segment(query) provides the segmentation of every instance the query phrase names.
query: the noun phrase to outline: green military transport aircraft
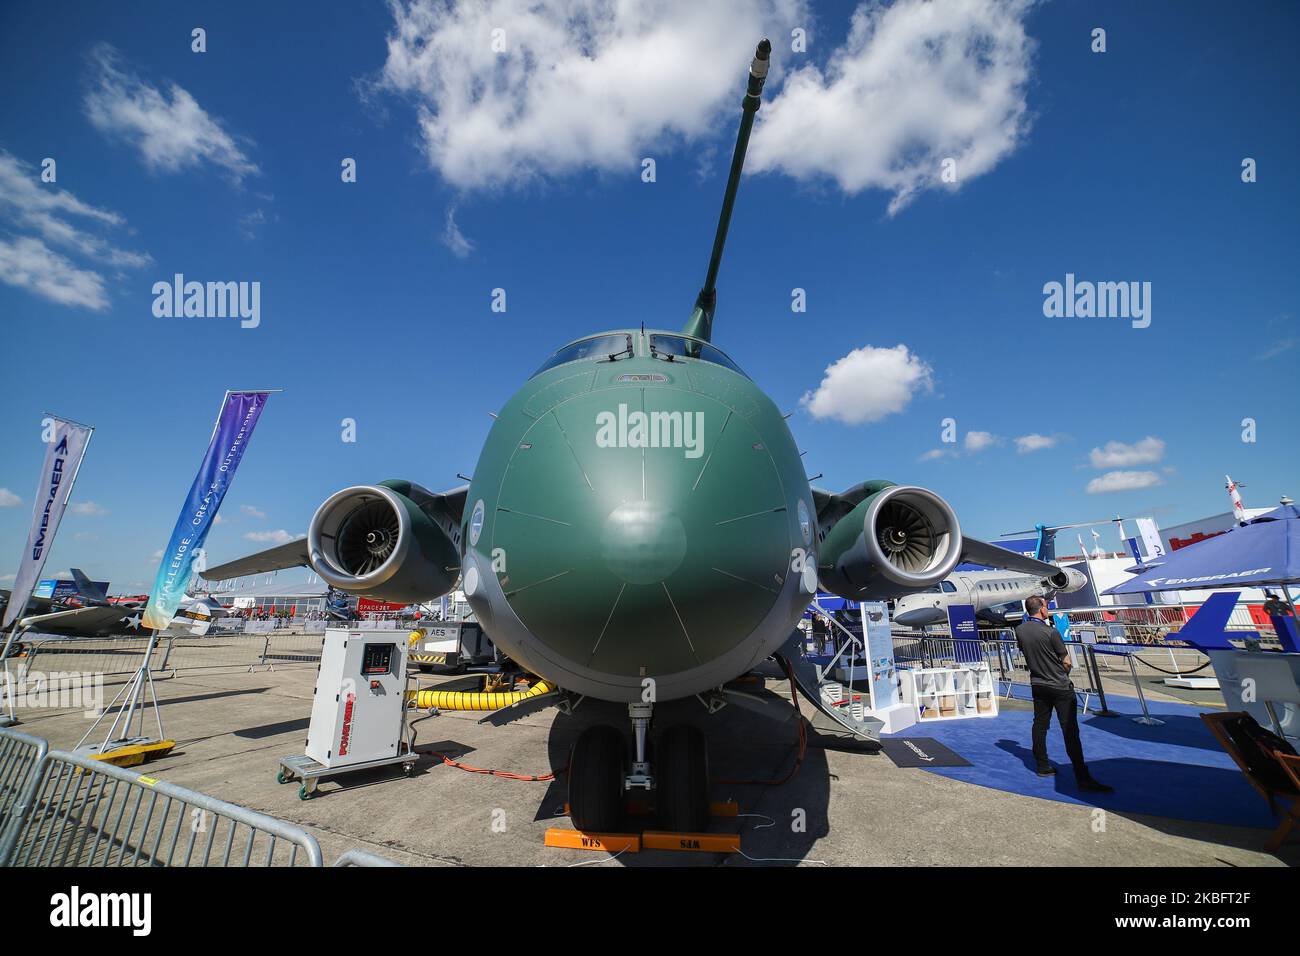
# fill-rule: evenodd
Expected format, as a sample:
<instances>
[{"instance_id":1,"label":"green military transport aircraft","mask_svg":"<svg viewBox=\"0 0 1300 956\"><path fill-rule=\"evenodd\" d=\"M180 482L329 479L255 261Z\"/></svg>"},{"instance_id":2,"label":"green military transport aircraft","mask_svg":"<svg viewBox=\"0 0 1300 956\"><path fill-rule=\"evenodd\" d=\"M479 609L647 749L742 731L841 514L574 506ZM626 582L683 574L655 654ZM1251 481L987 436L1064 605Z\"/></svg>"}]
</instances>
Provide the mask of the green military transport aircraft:
<instances>
[{"instance_id":1,"label":"green military transport aircraft","mask_svg":"<svg viewBox=\"0 0 1300 956\"><path fill-rule=\"evenodd\" d=\"M631 748L620 730L606 725L587 729L575 744L569 772L570 815L579 830L617 831L627 789L650 790L666 829L703 830L708 806L706 741L694 725L677 725L658 734L652 765L646 744L655 703L696 695L712 711L728 698L724 685L777 653L797 654L796 626L819 586L851 599L887 599L935 586L964 558L1051 577L1062 570L962 536L952 509L931 490L872 480L836 494L810 487L796 443L780 410L712 340L716 280L748 141L769 64L770 45L765 39L756 51L707 277L684 330L618 329L579 339L554 352L497 414L469 485L436 494L406 480L346 488L319 507L305 539L206 571L211 580L307 564L335 588L386 601L423 602L461 586L483 629L511 659L560 689L551 701L569 705L585 696L627 704L634 731Z\"/></svg>"}]
</instances>

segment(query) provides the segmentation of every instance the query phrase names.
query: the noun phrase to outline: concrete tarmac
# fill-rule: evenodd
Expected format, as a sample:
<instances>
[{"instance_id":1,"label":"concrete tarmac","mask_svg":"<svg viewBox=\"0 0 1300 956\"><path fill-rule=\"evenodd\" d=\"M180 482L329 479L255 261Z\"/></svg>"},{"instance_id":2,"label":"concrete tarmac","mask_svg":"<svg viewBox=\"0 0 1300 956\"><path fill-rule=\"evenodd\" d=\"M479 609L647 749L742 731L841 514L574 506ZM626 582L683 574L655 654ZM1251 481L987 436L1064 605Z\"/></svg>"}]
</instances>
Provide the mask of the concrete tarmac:
<instances>
[{"instance_id":1,"label":"concrete tarmac","mask_svg":"<svg viewBox=\"0 0 1300 956\"><path fill-rule=\"evenodd\" d=\"M713 799L736 799L744 816L716 827L743 831L743 855L644 851L611 859L607 854L544 847L543 836L549 826L567 827L563 778L558 782L527 782L461 771L427 754L409 779L397 767L355 773L322 782L315 798L301 802L296 784L277 784L278 759L304 751L316 666L296 664L250 673L241 668L191 669L157 683L166 734L179 742L173 754L149 764L149 774L299 824L318 838L328 864L349 848L363 848L405 864L452 866L682 865L1055 866L1280 866L1300 864L1300 840L1293 838L1277 856L1262 851L1268 831L1107 812L989 789L915 769L900 769L875 748L836 732L818 714L799 773L781 786L770 782L786 776L794 760L797 725L732 706L707 719L695 699L662 705L655 721L660 728L678 720L700 722L710 737L711 779L768 783L716 783ZM631 732L621 707L586 700L571 717L543 709L500 727L481 722L483 714L446 712L417 722L417 750L446 752L471 765L525 774L543 774L565 765L571 742L587 724L606 721ZM47 738L55 749L72 748L92 723L79 709L20 709L21 731ZM425 683L477 689L475 678L426 679ZM773 694L786 694L784 683L768 681ZM121 684L108 684L105 699L110 700Z\"/></svg>"}]
</instances>

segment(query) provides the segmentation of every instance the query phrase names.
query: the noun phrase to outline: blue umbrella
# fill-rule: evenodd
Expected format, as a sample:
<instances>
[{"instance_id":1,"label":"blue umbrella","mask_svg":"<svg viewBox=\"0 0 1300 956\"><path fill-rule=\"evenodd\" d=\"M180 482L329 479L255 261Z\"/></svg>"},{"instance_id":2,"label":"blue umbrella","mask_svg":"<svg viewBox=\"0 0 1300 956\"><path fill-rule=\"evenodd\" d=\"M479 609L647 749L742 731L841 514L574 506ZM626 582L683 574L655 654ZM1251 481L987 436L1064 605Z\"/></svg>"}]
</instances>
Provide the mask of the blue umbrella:
<instances>
[{"instance_id":1,"label":"blue umbrella","mask_svg":"<svg viewBox=\"0 0 1300 956\"><path fill-rule=\"evenodd\" d=\"M1140 566L1144 569L1135 578L1107 590L1104 594L1125 594L1157 591L1249 587L1283 586L1300 581L1300 509L1288 503L1229 531L1172 553L1158 562Z\"/></svg>"}]
</instances>

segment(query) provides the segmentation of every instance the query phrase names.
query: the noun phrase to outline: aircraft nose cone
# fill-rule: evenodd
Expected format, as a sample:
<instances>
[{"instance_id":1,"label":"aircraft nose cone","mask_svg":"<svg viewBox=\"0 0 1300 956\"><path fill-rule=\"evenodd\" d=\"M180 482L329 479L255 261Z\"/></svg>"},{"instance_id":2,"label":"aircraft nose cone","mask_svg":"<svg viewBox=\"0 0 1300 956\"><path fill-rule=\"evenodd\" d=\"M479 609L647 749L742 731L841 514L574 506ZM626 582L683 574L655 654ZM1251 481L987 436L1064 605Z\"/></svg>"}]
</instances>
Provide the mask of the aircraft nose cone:
<instances>
[{"instance_id":1,"label":"aircraft nose cone","mask_svg":"<svg viewBox=\"0 0 1300 956\"><path fill-rule=\"evenodd\" d=\"M652 584L664 581L680 566L687 550L687 537L681 519L666 507L650 501L629 501L621 504L611 512L605 522L601 538L603 557L610 571L623 581L636 585Z\"/></svg>"},{"instance_id":2,"label":"aircraft nose cone","mask_svg":"<svg viewBox=\"0 0 1300 956\"><path fill-rule=\"evenodd\" d=\"M602 390L568 399L535 421L511 449L489 522L477 547L484 558L491 554L500 591L515 615L550 655L590 671L622 677L661 676L704 666L743 644L772 610L790 572L794 528L772 454L750 423L728 406L686 388L659 388Z\"/></svg>"},{"instance_id":3,"label":"aircraft nose cone","mask_svg":"<svg viewBox=\"0 0 1300 956\"><path fill-rule=\"evenodd\" d=\"M909 627L922 626L938 623L944 619L944 614L939 608L931 606L921 606L899 611L894 615L893 621L900 625Z\"/></svg>"}]
</instances>

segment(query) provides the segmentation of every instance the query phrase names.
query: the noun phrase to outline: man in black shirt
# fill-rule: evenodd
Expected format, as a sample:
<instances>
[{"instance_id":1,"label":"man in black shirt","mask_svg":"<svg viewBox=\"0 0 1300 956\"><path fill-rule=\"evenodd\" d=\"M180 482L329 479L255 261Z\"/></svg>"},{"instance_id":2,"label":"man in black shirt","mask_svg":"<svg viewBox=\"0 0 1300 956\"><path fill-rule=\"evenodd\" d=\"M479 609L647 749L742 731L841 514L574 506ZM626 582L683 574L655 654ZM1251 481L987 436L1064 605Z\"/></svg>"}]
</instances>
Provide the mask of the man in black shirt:
<instances>
[{"instance_id":1,"label":"man in black shirt","mask_svg":"<svg viewBox=\"0 0 1300 956\"><path fill-rule=\"evenodd\" d=\"M1051 776L1057 771L1048 761L1046 738L1053 710L1058 716L1068 753L1074 767L1076 779L1081 790L1096 792L1111 792L1112 788L1097 781L1092 777L1084 760L1077 722L1077 705L1069 674L1071 666L1070 656L1058 631L1047 622L1047 601L1037 594L1025 600L1026 618L1016 629L1017 642L1030 670L1034 710L1032 745L1039 776Z\"/></svg>"}]
</instances>

